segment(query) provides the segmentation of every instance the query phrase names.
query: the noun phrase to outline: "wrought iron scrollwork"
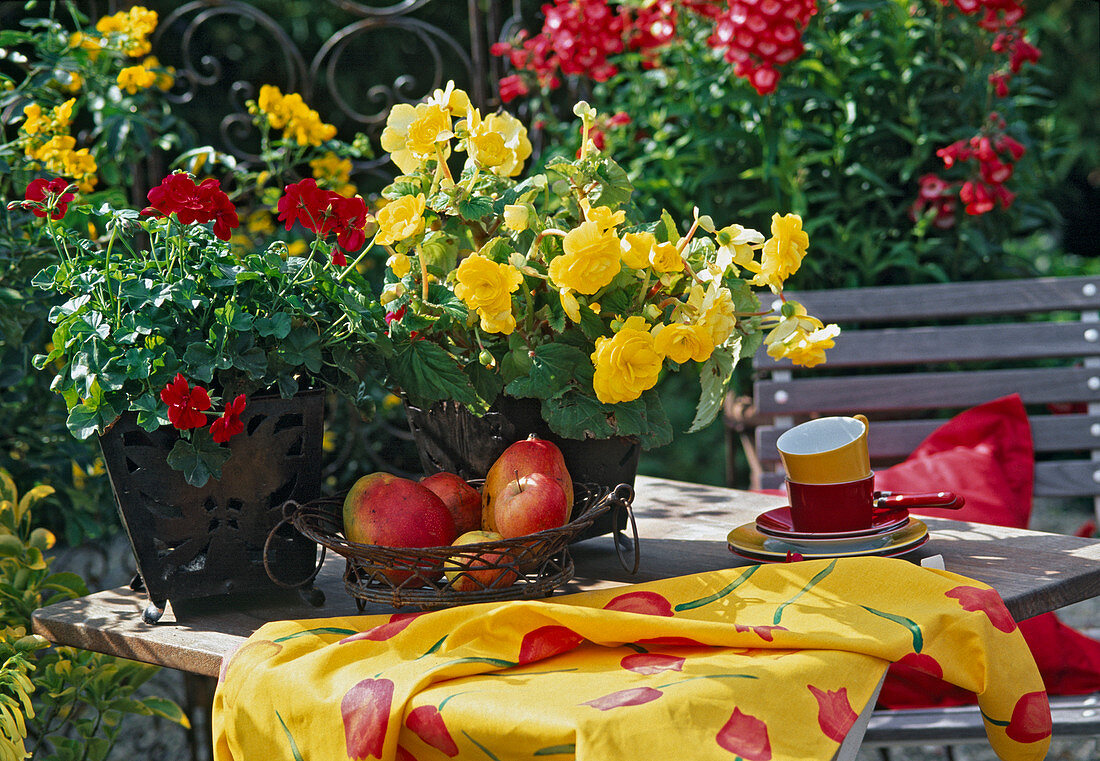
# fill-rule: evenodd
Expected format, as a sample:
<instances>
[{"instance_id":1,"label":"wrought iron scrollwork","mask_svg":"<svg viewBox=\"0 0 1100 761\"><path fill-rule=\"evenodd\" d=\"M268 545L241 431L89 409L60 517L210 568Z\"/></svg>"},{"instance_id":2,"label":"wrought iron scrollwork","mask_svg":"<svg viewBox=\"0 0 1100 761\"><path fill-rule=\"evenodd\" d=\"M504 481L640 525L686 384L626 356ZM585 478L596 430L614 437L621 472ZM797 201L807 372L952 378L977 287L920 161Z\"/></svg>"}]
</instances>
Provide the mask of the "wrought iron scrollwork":
<instances>
[{"instance_id":1,"label":"wrought iron scrollwork","mask_svg":"<svg viewBox=\"0 0 1100 761\"><path fill-rule=\"evenodd\" d=\"M327 0L327 8L319 7L315 17L337 28L325 38L301 41L291 34L283 23L254 4L235 0L194 0L175 8L162 18L153 41L154 49L163 64L175 67L177 83L171 97L179 104L224 114L217 128L221 144L214 146L248 165L257 162L256 140L245 102L256 98L261 84L274 84L285 92L297 92L345 137L361 131L376 140L384 127L386 114L395 103L414 103L450 79L468 90L475 103L484 108L494 104L495 84L500 74L500 62L488 54L489 45L499 37L504 21L501 1L468 0L465 9L452 0L402 0L385 6L342 0ZM384 157L357 162L356 171L385 180L394 172ZM263 39L263 61L258 70L247 62L246 37L253 46ZM513 2L513 17L518 13L518 0Z\"/></svg>"}]
</instances>

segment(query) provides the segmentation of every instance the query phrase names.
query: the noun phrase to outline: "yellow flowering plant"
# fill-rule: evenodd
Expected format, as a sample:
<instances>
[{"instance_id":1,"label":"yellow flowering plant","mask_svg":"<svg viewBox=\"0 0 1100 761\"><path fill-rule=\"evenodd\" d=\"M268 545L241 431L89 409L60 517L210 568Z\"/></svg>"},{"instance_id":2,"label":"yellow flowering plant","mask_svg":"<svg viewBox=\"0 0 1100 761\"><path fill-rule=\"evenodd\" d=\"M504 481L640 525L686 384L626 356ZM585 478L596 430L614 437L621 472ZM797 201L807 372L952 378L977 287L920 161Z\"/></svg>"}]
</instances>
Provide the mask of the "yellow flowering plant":
<instances>
[{"instance_id":1,"label":"yellow flowering plant","mask_svg":"<svg viewBox=\"0 0 1100 761\"><path fill-rule=\"evenodd\" d=\"M567 438L638 437L647 448L669 442L672 433L654 388L662 374L694 366L701 375L701 394L691 431L714 420L738 360L754 353L767 333L768 352L810 366L821 362L840 329L823 325L795 303L782 301L783 282L798 269L810 243L797 214L772 215L769 236L738 224L719 226L698 211L682 225L665 212L659 219L643 219L632 201L632 184L624 171L587 138L575 160L552 158L543 170L519 177L532 149L522 124L507 112L484 115L451 83L418 104L399 104L391 110L380 142L402 173L384 190L374 243L388 249L387 270L378 312L386 326L378 337L387 384L418 408L451 399L480 414L502 395L537 398L550 429ZM779 312L763 309L753 289L762 287L779 297ZM597 116L583 101L576 106L586 138Z\"/></svg>"}]
</instances>

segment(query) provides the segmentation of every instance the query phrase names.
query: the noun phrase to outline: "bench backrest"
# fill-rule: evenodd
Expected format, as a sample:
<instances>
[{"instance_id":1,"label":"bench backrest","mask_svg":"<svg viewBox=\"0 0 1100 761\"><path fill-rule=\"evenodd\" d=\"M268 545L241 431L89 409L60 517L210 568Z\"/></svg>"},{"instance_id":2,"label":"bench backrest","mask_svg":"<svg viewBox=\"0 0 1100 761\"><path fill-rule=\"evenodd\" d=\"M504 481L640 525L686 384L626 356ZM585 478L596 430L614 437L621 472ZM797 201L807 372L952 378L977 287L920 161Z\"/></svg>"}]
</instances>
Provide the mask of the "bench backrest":
<instances>
[{"instance_id":1,"label":"bench backrest","mask_svg":"<svg viewBox=\"0 0 1100 761\"><path fill-rule=\"evenodd\" d=\"M870 418L869 444L875 468L903 460L931 432L956 412L1007 394L1019 393L1028 409L1036 453L1035 495L1100 497L1100 276L1035 279L815 291L786 295L804 304L809 313L844 330L824 364L810 370L794 369L788 361L774 362L762 351L753 359L757 375L753 392L756 416L772 421L755 429L755 444L762 472L759 485L765 488L781 487L783 475L775 444L779 434L800 421L822 415L864 413Z\"/></svg>"}]
</instances>

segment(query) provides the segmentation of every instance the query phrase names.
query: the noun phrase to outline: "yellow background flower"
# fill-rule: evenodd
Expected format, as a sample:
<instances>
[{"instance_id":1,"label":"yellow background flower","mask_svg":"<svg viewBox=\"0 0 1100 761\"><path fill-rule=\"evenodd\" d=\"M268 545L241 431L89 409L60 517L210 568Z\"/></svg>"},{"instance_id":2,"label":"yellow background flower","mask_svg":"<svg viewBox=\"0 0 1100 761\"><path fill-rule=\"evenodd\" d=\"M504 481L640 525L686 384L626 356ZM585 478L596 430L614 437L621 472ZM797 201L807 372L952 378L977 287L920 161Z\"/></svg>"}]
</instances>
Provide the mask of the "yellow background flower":
<instances>
[{"instance_id":1,"label":"yellow background flower","mask_svg":"<svg viewBox=\"0 0 1100 761\"><path fill-rule=\"evenodd\" d=\"M135 94L140 90L148 89L154 85L156 81L156 74L140 65L123 68L117 76L117 82L120 88L131 94Z\"/></svg>"}]
</instances>

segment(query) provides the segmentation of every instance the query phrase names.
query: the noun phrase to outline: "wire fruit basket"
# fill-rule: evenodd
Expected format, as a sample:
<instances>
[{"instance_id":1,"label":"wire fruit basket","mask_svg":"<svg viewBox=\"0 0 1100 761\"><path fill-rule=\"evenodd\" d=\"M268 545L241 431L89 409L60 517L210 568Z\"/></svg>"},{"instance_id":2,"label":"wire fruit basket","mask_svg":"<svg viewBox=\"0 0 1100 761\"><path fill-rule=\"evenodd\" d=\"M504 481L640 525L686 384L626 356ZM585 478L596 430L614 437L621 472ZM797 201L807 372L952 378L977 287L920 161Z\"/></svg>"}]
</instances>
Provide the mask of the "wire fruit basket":
<instances>
[{"instance_id":1,"label":"wire fruit basket","mask_svg":"<svg viewBox=\"0 0 1100 761\"><path fill-rule=\"evenodd\" d=\"M383 603L398 608L408 606L431 609L474 603L547 597L574 577L574 566L568 545L607 512L625 510L634 528L630 507L635 493L627 483L611 488L575 483L575 499L570 521L563 526L514 538L437 547L399 548L350 542L343 535L342 509L343 495L299 504L292 501L284 504L284 521L322 547L322 556L329 550L346 559L344 582L346 591L354 598L361 612L367 603ZM634 530L634 570L638 560L637 534ZM622 534L615 537L621 561ZM477 489L482 482L469 482Z\"/></svg>"}]
</instances>

